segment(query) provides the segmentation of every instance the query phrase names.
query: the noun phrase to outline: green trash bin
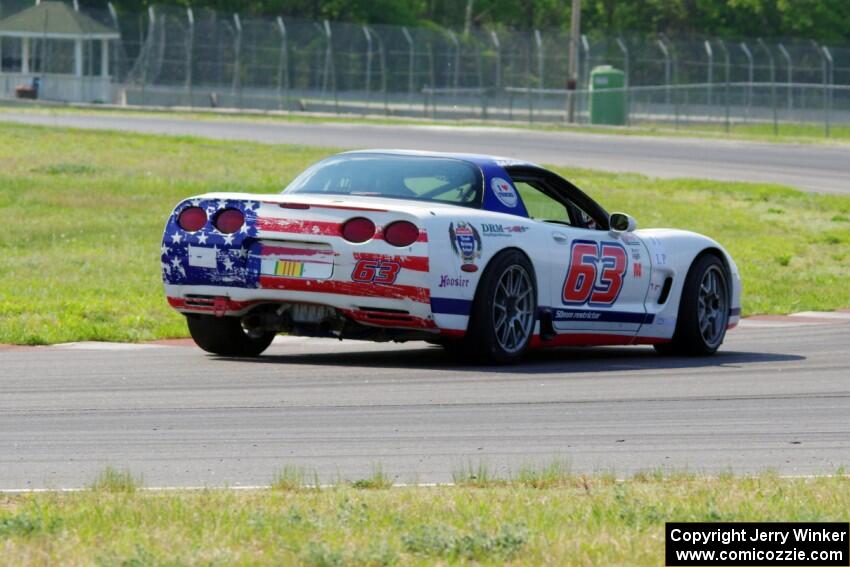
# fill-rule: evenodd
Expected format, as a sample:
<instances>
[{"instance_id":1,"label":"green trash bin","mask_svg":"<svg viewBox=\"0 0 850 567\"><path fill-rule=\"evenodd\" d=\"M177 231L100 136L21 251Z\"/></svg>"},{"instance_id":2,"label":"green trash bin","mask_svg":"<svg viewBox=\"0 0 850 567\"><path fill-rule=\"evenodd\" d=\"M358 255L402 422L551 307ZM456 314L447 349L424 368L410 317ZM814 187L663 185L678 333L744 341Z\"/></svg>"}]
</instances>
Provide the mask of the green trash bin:
<instances>
[{"instance_id":1,"label":"green trash bin","mask_svg":"<svg viewBox=\"0 0 850 567\"><path fill-rule=\"evenodd\" d=\"M627 125L627 99L625 89L625 76L624 72L609 65L595 67L590 73L590 124L613 125Z\"/></svg>"}]
</instances>

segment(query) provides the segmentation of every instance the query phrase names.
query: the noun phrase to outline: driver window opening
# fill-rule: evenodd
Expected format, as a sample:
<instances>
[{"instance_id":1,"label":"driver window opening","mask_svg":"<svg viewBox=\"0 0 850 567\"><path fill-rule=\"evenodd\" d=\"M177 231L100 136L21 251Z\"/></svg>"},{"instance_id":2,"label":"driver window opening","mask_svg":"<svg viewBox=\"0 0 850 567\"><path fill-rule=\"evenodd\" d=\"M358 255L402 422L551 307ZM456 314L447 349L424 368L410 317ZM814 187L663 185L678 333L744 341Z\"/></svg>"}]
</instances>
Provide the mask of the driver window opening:
<instances>
[{"instance_id":1,"label":"driver window opening","mask_svg":"<svg viewBox=\"0 0 850 567\"><path fill-rule=\"evenodd\" d=\"M538 181L513 181L531 218L539 221L570 226L577 228L596 230L600 228L593 217L569 200L567 205L548 195Z\"/></svg>"}]
</instances>

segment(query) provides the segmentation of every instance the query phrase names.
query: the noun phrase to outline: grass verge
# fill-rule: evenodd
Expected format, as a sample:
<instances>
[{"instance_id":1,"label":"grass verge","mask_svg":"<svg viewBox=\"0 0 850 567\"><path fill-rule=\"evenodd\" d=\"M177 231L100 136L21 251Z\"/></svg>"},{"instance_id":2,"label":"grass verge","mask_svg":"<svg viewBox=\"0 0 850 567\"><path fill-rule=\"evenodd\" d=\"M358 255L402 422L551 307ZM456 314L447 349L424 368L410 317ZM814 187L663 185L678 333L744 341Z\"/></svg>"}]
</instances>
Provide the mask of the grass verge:
<instances>
[{"instance_id":1,"label":"grass verge","mask_svg":"<svg viewBox=\"0 0 850 567\"><path fill-rule=\"evenodd\" d=\"M41 344L82 340L132 341L187 336L184 321L165 304L160 281L159 248L164 220L180 198L209 191L277 192L307 165L329 154L334 150L188 138L44 128L0 123L0 212L6 224L0 243L0 343ZM612 211L627 211L643 226L667 226L693 230L715 238L730 250L741 268L745 287L744 314L788 312L811 309L830 309L850 306L850 197L807 194L773 185L679 179L667 180L578 169L557 168Z\"/></svg>"},{"instance_id":2,"label":"grass verge","mask_svg":"<svg viewBox=\"0 0 850 567\"><path fill-rule=\"evenodd\" d=\"M248 491L120 491L92 489L74 493L43 493L0 497L0 556L10 564L115 565L421 565L425 564L492 565L657 565L663 562L665 521L845 521L850 504L850 478L783 479L769 473L752 478L646 474L621 482L607 476L575 476L557 468L558 472L525 473L526 477L476 486L401 487L378 491L345 484L323 489L297 488Z\"/></svg>"}]
</instances>

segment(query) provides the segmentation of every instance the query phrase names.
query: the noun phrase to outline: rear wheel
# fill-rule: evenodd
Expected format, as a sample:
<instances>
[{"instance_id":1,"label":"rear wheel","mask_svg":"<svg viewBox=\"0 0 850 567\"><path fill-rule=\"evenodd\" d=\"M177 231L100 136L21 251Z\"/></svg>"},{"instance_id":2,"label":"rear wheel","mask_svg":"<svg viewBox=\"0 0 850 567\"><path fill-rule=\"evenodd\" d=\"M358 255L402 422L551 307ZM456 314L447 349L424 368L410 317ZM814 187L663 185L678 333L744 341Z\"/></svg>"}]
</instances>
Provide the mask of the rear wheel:
<instances>
[{"instance_id":1,"label":"rear wheel","mask_svg":"<svg viewBox=\"0 0 850 567\"><path fill-rule=\"evenodd\" d=\"M190 314L187 318L188 328L195 343L202 349L208 352L222 356L253 357L257 356L267 349L276 334L272 332L250 333L243 328L238 317L220 317Z\"/></svg>"},{"instance_id":2,"label":"rear wheel","mask_svg":"<svg viewBox=\"0 0 850 567\"><path fill-rule=\"evenodd\" d=\"M730 297L729 284L724 265L718 257L713 254L706 254L697 259L688 272L682 294L675 333L671 342L654 346L659 353L666 354L709 355L717 351L725 337L729 317Z\"/></svg>"},{"instance_id":3,"label":"rear wheel","mask_svg":"<svg viewBox=\"0 0 850 567\"><path fill-rule=\"evenodd\" d=\"M491 261L483 275L474 300L469 328L464 344L467 356L489 362L508 363L518 361L526 351L533 333L537 304L536 289L532 266L524 254L514 249L501 254Z\"/></svg>"}]
</instances>

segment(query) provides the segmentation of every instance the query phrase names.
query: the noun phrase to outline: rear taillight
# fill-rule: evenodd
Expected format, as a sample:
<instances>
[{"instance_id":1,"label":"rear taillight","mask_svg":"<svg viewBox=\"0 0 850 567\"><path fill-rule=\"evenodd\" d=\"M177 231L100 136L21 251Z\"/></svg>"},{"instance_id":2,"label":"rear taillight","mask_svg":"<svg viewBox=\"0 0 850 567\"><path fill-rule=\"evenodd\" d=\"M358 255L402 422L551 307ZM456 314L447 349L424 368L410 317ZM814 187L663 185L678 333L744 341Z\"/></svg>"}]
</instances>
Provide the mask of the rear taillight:
<instances>
[{"instance_id":1,"label":"rear taillight","mask_svg":"<svg viewBox=\"0 0 850 567\"><path fill-rule=\"evenodd\" d=\"M178 224L183 230L191 232L197 231L204 227L207 221L207 216L205 210L199 207L190 207L183 210L179 215L178 220Z\"/></svg>"},{"instance_id":2,"label":"rear taillight","mask_svg":"<svg viewBox=\"0 0 850 567\"><path fill-rule=\"evenodd\" d=\"M373 237L376 231L376 226L371 220L362 217L358 217L349 220L343 224L341 232L344 239L353 243L360 243L365 242Z\"/></svg>"},{"instance_id":3,"label":"rear taillight","mask_svg":"<svg viewBox=\"0 0 850 567\"><path fill-rule=\"evenodd\" d=\"M416 242L419 236L419 230L417 226L410 222L406 221L398 221L392 223L385 228L383 232L385 241L394 246L399 247L406 247Z\"/></svg>"},{"instance_id":4,"label":"rear taillight","mask_svg":"<svg viewBox=\"0 0 850 567\"><path fill-rule=\"evenodd\" d=\"M215 226L219 232L228 234L237 232L244 224L244 216L241 211L234 209L226 209L217 214L215 221Z\"/></svg>"}]
</instances>

